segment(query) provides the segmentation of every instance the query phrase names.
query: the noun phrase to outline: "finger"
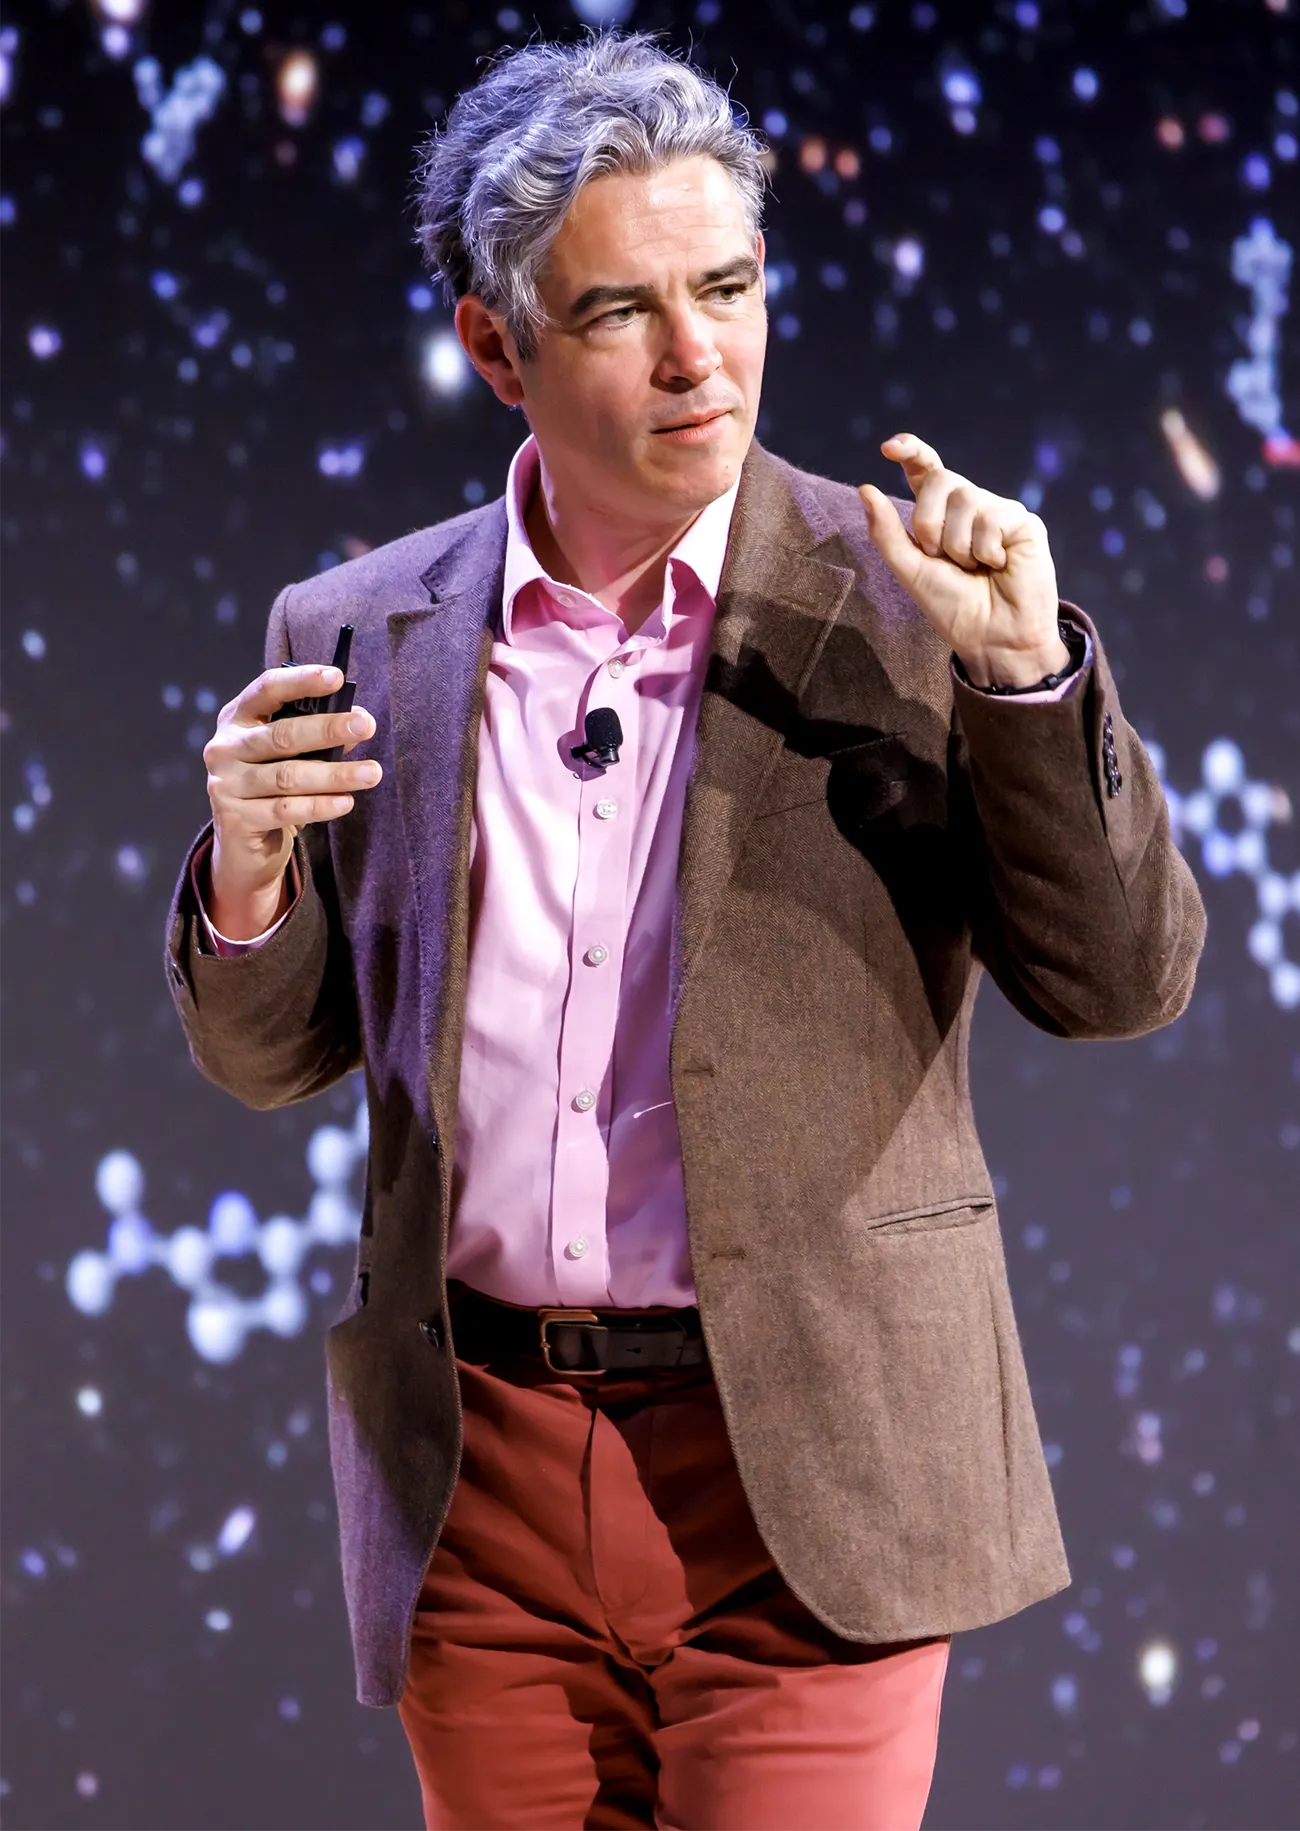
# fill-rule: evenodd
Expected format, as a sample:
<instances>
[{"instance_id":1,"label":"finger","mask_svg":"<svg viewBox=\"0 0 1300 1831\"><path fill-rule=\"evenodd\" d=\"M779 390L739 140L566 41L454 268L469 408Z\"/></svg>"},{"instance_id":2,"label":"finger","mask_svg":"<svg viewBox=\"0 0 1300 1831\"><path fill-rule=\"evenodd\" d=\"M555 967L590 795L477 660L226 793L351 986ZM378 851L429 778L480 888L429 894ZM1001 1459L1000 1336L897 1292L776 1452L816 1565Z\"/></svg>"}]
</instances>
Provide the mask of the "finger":
<instances>
[{"instance_id":1,"label":"finger","mask_svg":"<svg viewBox=\"0 0 1300 1831\"><path fill-rule=\"evenodd\" d=\"M258 809L260 820L264 809L266 824L275 826L299 828L311 824L329 821L350 812L354 804L352 795L282 796L273 800L244 803L246 807Z\"/></svg>"},{"instance_id":2,"label":"finger","mask_svg":"<svg viewBox=\"0 0 1300 1831\"><path fill-rule=\"evenodd\" d=\"M943 537L949 499L962 482L951 473L941 468L927 474L917 490L911 528L912 536L924 552L932 557L938 557L943 551Z\"/></svg>"},{"instance_id":3,"label":"finger","mask_svg":"<svg viewBox=\"0 0 1300 1831\"><path fill-rule=\"evenodd\" d=\"M915 495L928 475L943 468L939 455L932 447L910 433L899 433L881 445L881 454L893 461L900 463L909 486Z\"/></svg>"},{"instance_id":4,"label":"finger","mask_svg":"<svg viewBox=\"0 0 1300 1831\"><path fill-rule=\"evenodd\" d=\"M894 504L876 486L864 485L858 490L867 513L870 534L873 542L900 583L910 590L925 563L924 557L908 533Z\"/></svg>"},{"instance_id":5,"label":"finger","mask_svg":"<svg viewBox=\"0 0 1300 1831\"><path fill-rule=\"evenodd\" d=\"M283 705L296 698L321 696L337 690L343 683L343 675L337 667L326 666L291 666L266 670L240 693L232 703L232 715L240 722L268 719Z\"/></svg>"},{"instance_id":6,"label":"finger","mask_svg":"<svg viewBox=\"0 0 1300 1831\"><path fill-rule=\"evenodd\" d=\"M941 535L942 551L965 571L979 571L980 564L973 552L973 532L979 508L978 498L974 490L958 487L948 495Z\"/></svg>"},{"instance_id":7,"label":"finger","mask_svg":"<svg viewBox=\"0 0 1300 1831\"><path fill-rule=\"evenodd\" d=\"M998 570L1005 568L1007 562L1002 517L998 511L986 505L975 515L971 532L971 553L979 565Z\"/></svg>"},{"instance_id":8,"label":"finger","mask_svg":"<svg viewBox=\"0 0 1300 1831\"><path fill-rule=\"evenodd\" d=\"M263 800L285 795L310 796L351 794L374 787L383 775L378 761L332 762L290 758L277 761L241 765L236 775L224 784L231 794L242 800Z\"/></svg>"},{"instance_id":9,"label":"finger","mask_svg":"<svg viewBox=\"0 0 1300 1831\"><path fill-rule=\"evenodd\" d=\"M375 720L364 708L355 708L349 713L301 715L244 727L234 740L237 753L244 761L256 762L339 746L350 748L375 732Z\"/></svg>"}]
</instances>

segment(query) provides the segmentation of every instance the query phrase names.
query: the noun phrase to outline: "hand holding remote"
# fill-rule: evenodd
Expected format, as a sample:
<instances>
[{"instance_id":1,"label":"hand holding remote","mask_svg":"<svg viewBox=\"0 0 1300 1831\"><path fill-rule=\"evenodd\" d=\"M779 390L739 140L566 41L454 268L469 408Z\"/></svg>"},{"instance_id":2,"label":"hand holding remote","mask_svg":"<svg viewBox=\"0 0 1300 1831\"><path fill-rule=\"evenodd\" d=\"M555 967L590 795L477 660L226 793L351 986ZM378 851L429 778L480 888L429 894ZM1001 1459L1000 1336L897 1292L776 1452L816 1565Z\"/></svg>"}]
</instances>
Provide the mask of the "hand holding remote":
<instances>
[{"instance_id":1,"label":"hand holding remote","mask_svg":"<svg viewBox=\"0 0 1300 1831\"><path fill-rule=\"evenodd\" d=\"M206 907L214 928L231 940L252 939L270 927L289 906L286 873L299 827L336 818L352 810L355 793L377 785L383 772L377 761L346 762L346 752L375 732L375 721L364 708L346 709L344 669L332 666L290 666L265 671L221 710L216 731L204 750L215 834Z\"/></svg>"}]
</instances>

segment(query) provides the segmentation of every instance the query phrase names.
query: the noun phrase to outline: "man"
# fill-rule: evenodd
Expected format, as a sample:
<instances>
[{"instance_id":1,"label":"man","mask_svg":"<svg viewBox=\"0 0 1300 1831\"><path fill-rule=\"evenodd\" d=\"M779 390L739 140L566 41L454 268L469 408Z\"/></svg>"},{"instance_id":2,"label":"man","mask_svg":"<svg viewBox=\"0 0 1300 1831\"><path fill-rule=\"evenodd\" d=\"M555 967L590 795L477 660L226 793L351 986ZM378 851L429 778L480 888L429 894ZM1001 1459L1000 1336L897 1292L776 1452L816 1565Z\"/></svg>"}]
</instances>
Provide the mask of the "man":
<instances>
[{"instance_id":1,"label":"man","mask_svg":"<svg viewBox=\"0 0 1300 1831\"><path fill-rule=\"evenodd\" d=\"M266 671L225 708L206 754L213 819L183 870L169 932L174 993L199 1066L254 1107L299 1099L364 1066L373 1140L355 1287L326 1344L343 1563L362 1701L400 1706L432 1827L620 1826L897 1831L919 1824L930 1782L948 1637L1052 1594L1068 1580L1009 1300L990 1183L975 1135L965 1072L970 1013L981 968L1035 1024L1058 1036L1130 1036L1171 1020L1189 998L1204 921L1148 759L1122 715L1094 628L1059 598L1043 523L953 473L913 434L887 442L915 497L909 528L889 499L797 473L753 444L765 344L760 151L715 85L637 36L519 51L460 99L422 166L421 235L477 372L531 427L498 501L282 592L271 615ZM340 684L321 662L351 622L357 709L271 721L284 703ZM584 749L587 713L613 708L618 758Z\"/></svg>"}]
</instances>

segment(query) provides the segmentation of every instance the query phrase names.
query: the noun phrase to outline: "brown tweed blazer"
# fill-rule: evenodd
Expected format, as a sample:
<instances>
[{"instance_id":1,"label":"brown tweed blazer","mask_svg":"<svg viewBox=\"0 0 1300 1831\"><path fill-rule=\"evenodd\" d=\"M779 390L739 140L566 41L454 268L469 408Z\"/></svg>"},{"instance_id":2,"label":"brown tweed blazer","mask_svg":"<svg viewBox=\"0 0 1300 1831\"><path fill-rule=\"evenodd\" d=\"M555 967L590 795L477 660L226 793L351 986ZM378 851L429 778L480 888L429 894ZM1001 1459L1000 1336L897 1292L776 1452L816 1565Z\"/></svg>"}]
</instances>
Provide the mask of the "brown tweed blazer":
<instances>
[{"instance_id":1,"label":"brown tweed blazer","mask_svg":"<svg viewBox=\"0 0 1300 1831\"><path fill-rule=\"evenodd\" d=\"M929 1636L989 1623L1061 1588L1069 1579L1008 1293L993 1194L973 1123L967 1076L968 1027L982 967L1027 1019L1059 1037L1128 1037L1170 1021L1190 997L1204 917L1192 876L1172 844L1160 784L1121 708L1099 643L1086 686L1061 703L1021 705L955 685L944 647L873 550L855 491L795 470L755 446L746 462L723 574L678 867L671 1063L699 1306L737 1463L759 1528L790 1586L827 1625L857 1642ZM504 563L505 517L501 501L405 538L281 593L270 618L268 661L327 659L340 621L356 625L352 664L386 775L345 820L306 830L298 846L305 893L268 945L236 960L203 953L186 861L170 917L167 970L194 1057L205 1074L254 1108L286 1104L364 1067L371 1117L369 1172L356 1281L326 1344L343 1569L362 1702L391 1705L402 1693L410 1618L456 1479L462 1432L444 1275L467 966L467 880L477 738Z\"/></svg>"}]
</instances>

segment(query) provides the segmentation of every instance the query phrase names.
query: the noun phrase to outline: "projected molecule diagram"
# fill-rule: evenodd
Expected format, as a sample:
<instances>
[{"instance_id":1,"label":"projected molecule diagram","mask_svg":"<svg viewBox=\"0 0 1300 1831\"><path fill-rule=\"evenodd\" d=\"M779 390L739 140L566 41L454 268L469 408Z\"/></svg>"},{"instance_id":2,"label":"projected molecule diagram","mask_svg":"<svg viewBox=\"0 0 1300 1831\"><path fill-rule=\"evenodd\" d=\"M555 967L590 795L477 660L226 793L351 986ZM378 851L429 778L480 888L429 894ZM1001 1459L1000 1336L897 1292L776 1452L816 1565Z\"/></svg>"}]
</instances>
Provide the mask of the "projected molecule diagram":
<instances>
[{"instance_id":1,"label":"projected molecule diagram","mask_svg":"<svg viewBox=\"0 0 1300 1831\"><path fill-rule=\"evenodd\" d=\"M1174 839L1183 848L1192 840L1199 841L1201 865L1209 875L1222 878L1240 873L1254 880L1258 914L1247 935L1247 948L1253 960L1268 973L1273 1002L1286 1011L1300 1007L1300 963L1287 956L1283 924L1288 913L1300 919L1300 870L1287 875L1271 867L1268 844L1269 827L1291 821L1293 809L1283 787L1249 779L1242 750L1232 739L1220 737L1203 751L1200 786L1185 795L1167 783L1163 749L1153 742L1146 745L1164 786ZM1240 824L1229 832L1222 821L1227 806L1235 807Z\"/></svg>"},{"instance_id":2,"label":"projected molecule diagram","mask_svg":"<svg viewBox=\"0 0 1300 1831\"><path fill-rule=\"evenodd\" d=\"M1242 419L1264 435L1264 455L1270 463L1293 465L1300 463L1300 442L1283 425L1279 373L1282 322L1288 308L1288 285L1293 259L1293 248L1278 236L1271 222L1263 218L1253 221L1248 235L1237 238L1232 247L1232 278L1251 291L1252 313L1240 332L1251 354L1232 363L1225 383Z\"/></svg>"},{"instance_id":3,"label":"projected molecule diagram","mask_svg":"<svg viewBox=\"0 0 1300 1831\"><path fill-rule=\"evenodd\" d=\"M203 55L178 71L170 89L165 89L161 67L154 57L141 58L133 69L140 105L150 113L151 127L141 143L141 154L165 183L174 184L193 154L197 128L213 114L226 87L226 72L212 59Z\"/></svg>"},{"instance_id":4,"label":"projected molecule diagram","mask_svg":"<svg viewBox=\"0 0 1300 1831\"><path fill-rule=\"evenodd\" d=\"M300 1333L310 1310L301 1275L304 1259L312 1247L343 1248L356 1242L361 1216L350 1189L354 1171L367 1152L367 1108L362 1100L350 1130L327 1124L311 1134L305 1160L316 1187L302 1219L278 1214L261 1223L250 1200L237 1190L220 1194L211 1205L206 1229L184 1225L169 1236L159 1234L141 1211L145 1188L144 1171L136 1158L125 1150L112 1151L101 1160L96 1173L96 1194L111 1216L106 1251L83 1250L72 1259L65 1277L70 1302L85 1315L101 1315L110 1308L118 1280L161 1267L177 1287L190 1294L186 1325L192 1348L205 1361L222 1365L239 1357L251 1332L262 1328L285 1339ZM222 1261L249 1256L259 1259L268 1280L261 1294L245 1298L218 1278ZM307 1283L321 1292L331 1287L330 1274L319 1266Z\"/></svg>"}]
</instances>

